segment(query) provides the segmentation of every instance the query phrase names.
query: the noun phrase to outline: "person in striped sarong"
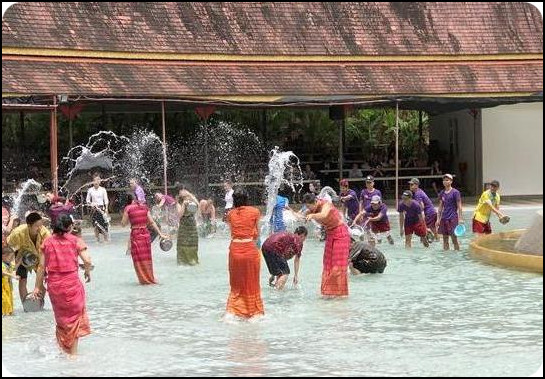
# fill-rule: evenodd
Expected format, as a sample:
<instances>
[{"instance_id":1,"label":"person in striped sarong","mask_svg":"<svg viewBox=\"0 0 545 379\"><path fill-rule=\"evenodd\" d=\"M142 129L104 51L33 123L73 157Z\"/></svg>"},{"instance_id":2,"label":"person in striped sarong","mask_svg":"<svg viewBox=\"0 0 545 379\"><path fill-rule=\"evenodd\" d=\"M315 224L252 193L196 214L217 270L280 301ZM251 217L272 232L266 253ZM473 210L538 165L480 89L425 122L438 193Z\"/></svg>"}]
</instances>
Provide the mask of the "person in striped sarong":
<instances>
[{"instance_id":1,"label":"person in striped sarong","mask_svg":"<svg viewBox=\"0 0 545 379\"><path fill-rule=\"evenodd\" d=\"M132 257L134 267L139 283L143 285L152 284L156 284L153 269L151 245L151 238L148 226L150 224L160 237L168 240L168 235L162 233L151 216L146 204L132 201L132 196L128 194L128 204L125 208L121 224L122 226L131 225L130 243L130 253Z\"/></svg>"}]
</instances>

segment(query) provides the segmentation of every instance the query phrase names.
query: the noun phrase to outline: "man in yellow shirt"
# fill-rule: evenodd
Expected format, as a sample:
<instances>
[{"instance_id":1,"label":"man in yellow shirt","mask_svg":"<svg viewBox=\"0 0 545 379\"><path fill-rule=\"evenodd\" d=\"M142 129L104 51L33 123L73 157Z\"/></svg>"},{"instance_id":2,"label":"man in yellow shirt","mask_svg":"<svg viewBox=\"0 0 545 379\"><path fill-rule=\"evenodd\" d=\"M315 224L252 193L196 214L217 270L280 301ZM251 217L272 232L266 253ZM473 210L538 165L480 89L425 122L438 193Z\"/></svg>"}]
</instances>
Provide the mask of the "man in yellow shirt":
<instances>
[{"instance_id":1,"label":"man in yellow shirt","mask_svg":"<svg viewBox=\"0 0 545 379\"><path fill-rule=\"evenodd\" d=\"M473 216L472 229L474 233L481 234L491 234L492 232L490 223L490 219L492 212L496 214L500 220L506 220L507 216L503 215L499 210L500 200L500 195L498 192L500 185L497 180L491 181L488 189L483 192L479 200Z\"/></svg>"},{"instance_id":2,"label":"man in yellow shirt","mask_svg":"<svg viewBox=\"0 0 545 379\"><path fill-rule=\"evenodd\" d=\"M35 212L31 212L26 217L26 224L21 225L14 229L7 238L7 244L17 252L16 258L17 270L17 274L20 278L19 283L19 292L21 301L24 301L28 293L27 284L28 271L36 270L42 253L41 248L43 241L51 234L43 224L43 220L39 213ZM29 265L22 259L26 255L36 255L35 264ZM42 294L44 288L35 288L35 291L39 289Z\"/></svg>"}]
</instances>

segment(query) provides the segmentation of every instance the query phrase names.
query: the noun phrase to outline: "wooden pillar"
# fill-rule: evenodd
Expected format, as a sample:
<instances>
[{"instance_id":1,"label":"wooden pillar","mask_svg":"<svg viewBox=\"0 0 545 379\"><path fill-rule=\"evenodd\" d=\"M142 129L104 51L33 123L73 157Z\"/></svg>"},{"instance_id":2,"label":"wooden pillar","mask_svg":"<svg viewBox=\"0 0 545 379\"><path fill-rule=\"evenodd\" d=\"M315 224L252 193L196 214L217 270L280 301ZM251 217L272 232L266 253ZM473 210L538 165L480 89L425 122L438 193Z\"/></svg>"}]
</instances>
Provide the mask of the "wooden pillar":
<instances>
[{"instance_id":1,"label":"wooden pillar","mask_svg":"<svg viewBox=\"0 0 545 379\"><path fill-rule=\"evenodd\" d=\"M399 104L396 100L396 116L395 139L395 178L396 176L395 187L396 208L396 210L399 199Z\"/></svg>"},{"instance_id":2,"label":"wooden pillar","mask_svg":"<svg viewBox=\"0 0 545 379\"><path fill-rule=\"evenodd\" d=\"M54 94L53 99L53 103L54 107L50 113L50 155L51 175L52 191L56 196L58 193L58 144L57 107L57 98Z\"/></svg>"},{"instance_id":3,"label":"wooden pillar","mask_svg":"<svg viewBox=\"0 0 545 379\"><path fill-rule=\"evenodd\" d=\"M164 173L163 171L164 177L164 195L168 194L167 168L168 161L167 158L167 154L166 133L166 117L165 106L165 102L164 99L161 103L162 107L162 125L163 147L163 155Z\"/></svg>"},{"instance_id":4,"label":"wooden pillar","mask_svg":"<svg viewBox=\"0 0 545 379\"><path fill-rule=\"evenodd\" d=\"M26 146L25 125L25 119L24 112L20 112L20 149L19 154L20 154L19 158L20 158L21 167L24 167L25 174L28 174L29 170L29 168L27 164L26 163Z\"/></svg>"}]
</instances>

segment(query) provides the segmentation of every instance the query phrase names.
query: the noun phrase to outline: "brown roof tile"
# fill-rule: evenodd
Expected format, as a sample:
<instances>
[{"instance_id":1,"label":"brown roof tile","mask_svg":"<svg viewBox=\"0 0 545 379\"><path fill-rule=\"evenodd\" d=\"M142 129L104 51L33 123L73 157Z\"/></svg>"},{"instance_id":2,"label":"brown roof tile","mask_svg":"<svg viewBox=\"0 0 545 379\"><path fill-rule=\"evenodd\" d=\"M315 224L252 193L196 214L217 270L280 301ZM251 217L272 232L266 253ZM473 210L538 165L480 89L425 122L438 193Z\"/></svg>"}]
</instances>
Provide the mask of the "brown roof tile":
<instances>
[{"instance_id":1,"label":"brown roof tile","mask_svg":"<svg viewBox=\"0 0 545 379\"><path fill-rule=\"evenodd\" d=\"M481 93L537 92L543 90L543 64L534 61L524 62L454 63L388 64L384 63L348 64L340 65L330 64L201 64L148 62L144 64L127 63L77 62L54 62L46 60L23 61L7 57L2 62L2 92L25 94L53 94L142 97L148 96L180 98L193 96L248 95L329 95L369 95L376 96L385 95Z\"/></svg>"},{"instance_id":2,"label":"brown roof tile","mask_svg":"<svg viewBox=\"0 0 545 379\"><path fill-rule=\"evenodd\" d=\"M542 18L538 10L529 4L508 2L452 3L413 2L409 3L377 3L369 2L335 3L326 2L300 3L281 2L275 3L254 2L250 3L210 3L188 2L166 3L68 2L54 3L20 2L9 8L2 19L2 47L22 47L108 51L258 55L367 55L376 56L399 55L490 54L543 53Z\"/></svg>"}]
</instances>

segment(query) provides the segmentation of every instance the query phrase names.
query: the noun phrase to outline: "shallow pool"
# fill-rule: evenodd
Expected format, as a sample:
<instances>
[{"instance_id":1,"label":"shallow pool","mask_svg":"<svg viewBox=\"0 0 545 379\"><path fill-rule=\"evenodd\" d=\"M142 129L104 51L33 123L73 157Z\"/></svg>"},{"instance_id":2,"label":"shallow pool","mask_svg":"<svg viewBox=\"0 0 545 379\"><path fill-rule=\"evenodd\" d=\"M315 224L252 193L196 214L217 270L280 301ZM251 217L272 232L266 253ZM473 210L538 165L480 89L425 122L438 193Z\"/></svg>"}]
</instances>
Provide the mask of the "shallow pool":
<instances>
[{"instance_id":1,"label":"shallow pool","mask_svg":"<svg viewBox=\"0 0 545 379\"><path fill-rule=\"evenodd\" d=\"M40 376L284 376L346 375L350 376L526 376L535 373L541 364L543 355L543 276L491 266L470 259L467 251L470 233L462 239L462 252L443 252L439 242L426 251L414 238L412 251L404 250L395 215L391 220L396 240L395 246L379 245L389 260L384 274L350 277L350 298L342 300L324 300L319 297L323 244L315 240L308 240L303 251L300 288L278 292L266 286L268 275L263 261L261 279L266 315L260 322L222 322L228 291L227 254L229 241L225 236L200 240L201 265L194 267L176 267L175 248L166 254L154 243L155 274L161 285L144 287L138 285L130 257L125 255L128 230L114 229L110 244L95 244L90 231L86 231L91 254L96 266L92 282L87 285L88 310L94 334L80 340L80 356L72 361L61 354L56 346L54 317L48 302L44 312L25 314L16 298L16 316L2 319L2 359L7 368L17 375ZM513 220L506 227L493 222L495 232L530 226L535 209L517 209L509 212Z\"/></svg>"}]
</instances>

